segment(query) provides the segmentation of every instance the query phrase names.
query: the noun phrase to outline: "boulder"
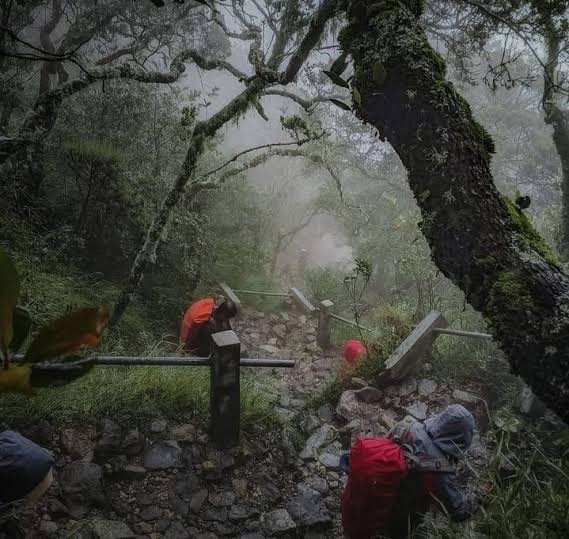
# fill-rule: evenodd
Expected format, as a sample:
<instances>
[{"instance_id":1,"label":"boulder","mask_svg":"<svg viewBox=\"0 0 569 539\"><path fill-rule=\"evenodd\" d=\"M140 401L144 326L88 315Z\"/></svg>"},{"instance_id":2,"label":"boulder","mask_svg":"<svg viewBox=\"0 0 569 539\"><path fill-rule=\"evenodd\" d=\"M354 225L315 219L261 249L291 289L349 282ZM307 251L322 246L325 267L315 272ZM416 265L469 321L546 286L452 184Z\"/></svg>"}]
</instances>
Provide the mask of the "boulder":
<instances>
[{"instance_id":1,"label":"boulder","mask_svg":"<svg viewBox=\"0 0 569 539\"><path fill-rule=\"evenodd\" d=\"M268 513L263 516L264 529L269 537L284 535L295 531L296 525L288 511L284 509L278 509L269 513Z\"/></svg>"},{"instance_id":2,"label":"boulder","mask_svg":"<svg viewBox=\"0 0 569 539\"><path fill-rule=\"evenodd\" d=\"M419 421L423 421L427 416L428 411L428 407L425 403L418 401L407 407L405 409L407 412L409 414Z\"/></svg>"},{"instance_id":3,"label":"boulder","mask_svg":"<svg viewBox=\"0 0 569 539\"><path fill-rule=\"evenodd\" d=\"M130 457L139 455L142 451L144 447L144 440L140 432L137 428L133 428L128 431L124 437L122 443L122 452Z\"/></svg>"},{"instance_id":4,"label":"boulder","mask_svg":"<svg viewBox=\"0 0 569 539\"><path fill-rule=\"evenodd\" d=\"M149 470L162 470L172 468L177 468L182 467L182 450L176 441L159 441L151 445L147 444L144 452L143 461L144 467Z\"/></svg>"},{"instance_id":5,"label":"boulder","mask_svg":"<svg viewBox=\"0 0 569 539\"><path fill-rule=\"evenodd\" d=\"M281 339L285 339L287 330L286 331L286 326L283 324L279 324L272 327L273 331L277 337Z\"/></svg>"},{"instance_id":6,"label":"boulder","mask_svg":"<svg viewBox=\"0 0 569 539\"><path fill-rule=\"evenodd\" d=\"M408 396L411 394L416 392L418 388L418 385L416 380L408 380L399 386L398 393L399 396L404 397Z\"/></svg>"},{"instance_id":7,"label":"boulder","mask_svg":"<svg viewBox=\"0 0 569 539\"><path fill-rule=\"evenodd\" d=\"M150 425L150 430L151 432L156 434L163 433L167 428L167 423L164 419L158 418L157 418L153 420L152 421Z\"/></svg>"},{"instance_id":8,"label":"boulder","mask_svg":"<svg viewBox=\"0 0 569 539\"><path fill-rule=\"evenodd\" d=\"M260 511L256 508L250 506L242 505L233 505L230 510L229 515L229 519L233 521L241 521L246 520L260 516Z\"/></svg>"},{"instance_id":9,"label":"boulder","mask_svg":"<svg viewBox=\"0 0 569 539\"><path fill-rule=\"evenodd\" d=\"M344 391L340 397L338 404L336 408L336 413L339 418L347 422L359 417L359 402L355 394L355 390L348 390Z\"/></svg>"},{"instance_id":10,"label":"boulder","mask_svg":"<svg viewBox=\"0 0 569 539\"><path fill-rule=\"evenodd\" d=\"M206 489L202 489L193 495L190 500L190 510L194 513L199 513L204 503L208 497L208 492Z\"/></svg>"},{"instance_id":11,"label":"boulder","mask_svg":"<svg viewBox=\"0 0 569 539\"><path fill-rule=\"evenodd\" d=\"M195 429L194 425L190 424L182 424L174 427L171 431L171 435L172 439L180 443L185 444L193 443L195 439Z\"/></svg>"},{"instance_id":12,"label":"boulder","mask_svg":"<svg viewBox=\"0 0 569 539\"><path fill-rule=\"evenodd\" d=\"M436 391L438 386L436 382L432 380L428 379L424 379L420 381L418 389L419 395L424 397L432 394Z\"/></svg>"},{"instance_id":13,"label":"boulder","mask_svg":"<svg viewBox=\"0 0 569 539\"><path fill-rule=\"evenodd\" d=\"M223 492L211 493L209 495L209 502L215 507L229 507L234 503L235 499L235 494L230 491L221 491Z\"/></svg>"},{"instance_id":14,"label":"boulder","mask_svg":"<svg viewBox=\"0 0 569 539\"><path fill-rule=\"evenodd\" d=\"M380 402L384 394L379 389L369 386L367 386L355 391L354 390L354 394L359 401L367 403L373 403Z\"/></svg>"},{"instance_id":15,"label":"boulder","mask_svg":"<svg viewBox=\"0 0 569 539\"><path fill-rule=\"evenodd\" d=\"M331 517L329 512L320 493L301 483L298 487L298 494L287 504L286 509L298 527L307 528L323 526L327 526L331 524Z\"/></svg>"},{"instance_id":16,"label":"boulder","mask_svg":"<svg viewBox=\"0 0 569 539\"><path fill-rule=\"evenodd\" d=\"M110 419L104 419L101 423L96 445L94 450L96 456L102 458L117 454L121 452L122 436L122 431L121 427Z\"/></svg>"},{"instance_id":17,"label":"boulder","mask_svg":"<svg viewBox=\"0 0 569 539\"><path fill-rule=\"evenodd\" d=\"M309 437L304 448L300 454L300 458L304 460L315 458L316 454L316 450L330 443L334 440L336 435L334 429L328 424L322 426Z\"/></svg>"},{"instance_id":18,"label":"boulder","mask_svg":"<svg viewBox=\"0 0 569 539\"><path fill-rule=\"evenodd\" d=\"M75 518L80 518L85 515L91 506L103 506L105 502L105 498L103 488L103 472L101 467L94 463L78 461L67 465L62 471L59 477L60 487L63 499L68 507L71 514Z\"/></svg>"},{"instance_id":19,"label":"boulder","mask_svg":"<svg viewBox=\"0 0 569 539\"><path fill-rule=\"evenodd\" d=\"M73 428L67 428L62 431L60 437L60 442L65 453L70 456L72 460L84 458L93 448L96 435L95 429L89 428L86 430L80 430Z\"/></svg>"}]
</instances>

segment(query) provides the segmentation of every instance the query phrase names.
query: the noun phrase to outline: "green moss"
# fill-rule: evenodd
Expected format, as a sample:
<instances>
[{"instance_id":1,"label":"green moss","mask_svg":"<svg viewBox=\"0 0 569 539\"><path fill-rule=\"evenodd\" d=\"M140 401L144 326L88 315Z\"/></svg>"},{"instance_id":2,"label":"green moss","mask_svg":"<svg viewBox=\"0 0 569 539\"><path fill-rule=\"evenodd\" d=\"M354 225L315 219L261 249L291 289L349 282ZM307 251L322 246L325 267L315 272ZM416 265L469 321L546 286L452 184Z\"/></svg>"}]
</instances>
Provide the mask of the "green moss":
<instances>
[{"instance_id":1,"label":"green moss","mask_svg":"<svg viewBox=\"0 0 569 539\"><path fill-rule=\"evenodd\" d=\"M498 278L492 286L489 296L489 303L493 305L497 302L502 303L507 302L507 304L513 307L517 310L529 308L533 305L533 300L527 289L527 285L523 282L515 272L509 271L503 271L499 273Z\"/></svg>"},{"instance_id":2,"label":"green moss","mask_svg":"<svg viewBox=\"0 0 569 539\"><path fill-rule=\"evenodd\" d=\"M510 221L514 228L516 233L516 239L521 249L526 252L532 250L537 253L549 264L557 268L561 268L560 264L557 257L552 249L539 234L532 225L526 215L516 206L514 202L504 195L502 198L510 219Z\"/></svg>"}]
</instances>

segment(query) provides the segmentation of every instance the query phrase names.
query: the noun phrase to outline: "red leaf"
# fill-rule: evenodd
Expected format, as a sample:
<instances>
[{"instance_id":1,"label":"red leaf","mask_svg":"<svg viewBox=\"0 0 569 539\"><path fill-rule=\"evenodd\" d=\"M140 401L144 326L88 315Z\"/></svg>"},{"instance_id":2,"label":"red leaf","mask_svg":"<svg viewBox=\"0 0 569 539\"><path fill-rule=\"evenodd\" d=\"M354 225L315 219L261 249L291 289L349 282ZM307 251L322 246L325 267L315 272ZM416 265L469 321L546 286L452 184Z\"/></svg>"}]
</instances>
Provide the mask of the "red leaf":
<instances>
[{"instance_id":1,"label":"red leaf","mask_svg":"<svg viewBox=\"0 0 569 539\"><path fill-rule=\"evenodd\" d=\"M85 346L95 347L100 341L101 335L108 321L109 317L107 310L102 306L95 308L86 308L66 315L54 321L40 331L29 347L25 356L25 362L35 362L66 355L77 351Z\"/></svg>"}]
</instances>

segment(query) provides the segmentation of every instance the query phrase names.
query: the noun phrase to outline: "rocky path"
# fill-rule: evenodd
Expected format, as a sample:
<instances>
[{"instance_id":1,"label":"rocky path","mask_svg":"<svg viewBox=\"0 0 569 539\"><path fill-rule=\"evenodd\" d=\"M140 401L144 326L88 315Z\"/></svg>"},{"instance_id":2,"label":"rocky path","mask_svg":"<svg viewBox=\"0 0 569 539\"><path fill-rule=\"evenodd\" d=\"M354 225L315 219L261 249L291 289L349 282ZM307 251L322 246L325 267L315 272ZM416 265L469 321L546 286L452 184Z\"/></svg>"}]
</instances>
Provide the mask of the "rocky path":
<instances>
[{"instance_id":1,"label":"rocky path","mask_svg":"<svg viewBox=\"0 0 569 539\"><path fill-rule=\"evenodd\" d=\"M337 406L324 405L314 411L306 406L334 377L340 362L339 349L323 354L316 344L316 323L291 308L282 314L247 313L234 325L243 343L243 352L250 357L288 357L296 359L295 369L259 369L255 376L272 383L279 400L276 410L285 422L285 429L268 433L260 426L244 438L240 448L221 453L212 447L205 432L188 417L179 417L174 423L158 418L139 428L133 428L127 419L105 419L98 425L71 425L59 432L47 424L37 425L25 434L55 453L57 464L57 479L44 502L38 507L29 538L44 537L89 539L158 538L172 539L237 537L243 539L260 539L267 537L341 538L339 500L343 479L339 469L339 459L358 435L380 435L408 413L420 419L441 409L451 400L462 402L479 415L482 410L473 394L452 389L427 378L409 380L405 384L381 391L367 385L365 381L353 379L351 388L343 393ZM485 459L484 446L477 440L472 452L474 458Z\"/></svg>"}]
</instances>

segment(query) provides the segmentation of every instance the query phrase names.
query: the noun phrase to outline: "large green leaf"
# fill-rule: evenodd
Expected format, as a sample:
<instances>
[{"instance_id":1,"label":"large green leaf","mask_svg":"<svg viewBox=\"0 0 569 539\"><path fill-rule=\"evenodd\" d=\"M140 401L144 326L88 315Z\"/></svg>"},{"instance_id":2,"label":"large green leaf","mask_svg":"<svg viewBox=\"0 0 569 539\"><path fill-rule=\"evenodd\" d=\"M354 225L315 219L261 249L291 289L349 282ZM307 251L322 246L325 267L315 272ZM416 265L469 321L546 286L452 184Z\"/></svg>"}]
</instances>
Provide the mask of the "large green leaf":
<instances>
[{"instance_id":1,"label":"large green leaf","mask_svg":"<svg viewBox=\"0 0 569 539\"><path fill-rule=\"evenodd\" d=\"M15 267L12 261L5 251L0 246L0 353L5 362L7 360L8 352L8 347L13 337L13 313L19 296L20 286L18 275Z\"/></svg>"},{"instance_id":2,"label":"large green leaf","mask_svg":"<svg viewBox=\"0 0 569 539\"><path fill-rule=\"evenodd\" d=\"M70 313L52 322L42 329L30 345L25 356L25 362L36 362L64 356L77 351L84 347L96 346L100 341L101 335L108 321L109 317L107 310L102 306L95 308L88 308Z\"/></svg>"}]
</instances>

